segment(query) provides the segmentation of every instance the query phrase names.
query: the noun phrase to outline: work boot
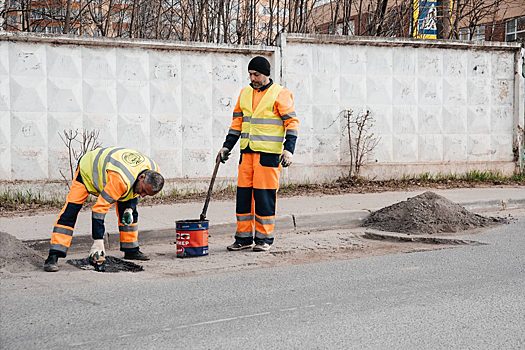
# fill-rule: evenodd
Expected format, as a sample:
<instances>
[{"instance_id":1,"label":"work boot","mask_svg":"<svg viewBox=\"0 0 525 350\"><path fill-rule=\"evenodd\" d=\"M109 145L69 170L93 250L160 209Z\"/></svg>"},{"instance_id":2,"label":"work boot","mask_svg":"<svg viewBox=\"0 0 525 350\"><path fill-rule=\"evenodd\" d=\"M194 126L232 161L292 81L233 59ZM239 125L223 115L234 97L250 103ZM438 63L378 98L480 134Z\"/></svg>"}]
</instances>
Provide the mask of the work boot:
<instances>
[{"instance_id":1,"label":"work boot","mask_svg":"<svg viewBox=\"0 0 525 350\"><path fill-rule=\"evenodd\" d=\"M271 247L271 245L267 243L258 243L253 247L253 251L268 251Z\"/></svg>"},{"instance_id":2,"label":"work boot","mask_svg":"<svg viewBox=\"0 0 525 350\"><path fill-rule=\"evenodd\" d=\"M49 272L55 272L59 271L59 268L57 263L58 259L58 256L56 255L49 255L47 259L45 261L44 267L44 271Z\"/></svg>"},{"instance_id":3,"label":"work boot","mask_svg":"<svg viewBox=\"0 0 525 350\"><path fill-rule=\"evenodd\" d=\"M124 259L131 260L141 260L143 261L150 260L150 257L145 254L139 250L135 251L126 251L124 255Z\"/></svg>"},{"instance_id":4,"label":"work boot","mask_svg":"<svg viewBox=\"0 0 525 350\"><path fill-rule=\"evenodd\" d=\"M234 243L228 246L227 245L227 250L232 251L237 251L245 249L248 249L252 247L252 244L247 244L249 245L244 244L244 245L240 243L236 242L234 242Z\"/></svg>"}]
</instances>

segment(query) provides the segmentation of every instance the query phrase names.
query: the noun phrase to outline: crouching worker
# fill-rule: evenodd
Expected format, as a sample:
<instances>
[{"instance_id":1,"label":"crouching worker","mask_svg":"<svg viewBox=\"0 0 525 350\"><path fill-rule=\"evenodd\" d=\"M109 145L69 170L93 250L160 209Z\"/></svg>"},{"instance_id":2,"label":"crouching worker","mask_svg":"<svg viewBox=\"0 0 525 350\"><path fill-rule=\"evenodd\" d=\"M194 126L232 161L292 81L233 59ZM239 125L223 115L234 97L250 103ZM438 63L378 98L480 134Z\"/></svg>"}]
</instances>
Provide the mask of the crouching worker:
<instances>
[{"instance_id":1,"label":"crouching worker","mask_svg":"<svg viewBox=\"0 0 525 350\"><path fill-rule=\"evenodd\" d=\"M105 231L104 222L105 217L112 204L116 202L116 209L120 234L120 250L124 252L124 259L141 260L149 260L149 257L139 250L138 239L138 215L137 208L138 197L152 196L156 194L163 188L164 179L157 164L149 158L131 149L116 147L98 149L88 152L81 158L64 206L55 223L51 239L51 244L48 257L45 262L44 270L48 272L55 272L59 270L57 262L59 258L64 258L71 243L75 225L79 211L90 193L99 197L92 209L92 237L94 241L89 257L91 264L102 264L105 260L105 255L103 239Z\"/></svg>"}]
</instances>

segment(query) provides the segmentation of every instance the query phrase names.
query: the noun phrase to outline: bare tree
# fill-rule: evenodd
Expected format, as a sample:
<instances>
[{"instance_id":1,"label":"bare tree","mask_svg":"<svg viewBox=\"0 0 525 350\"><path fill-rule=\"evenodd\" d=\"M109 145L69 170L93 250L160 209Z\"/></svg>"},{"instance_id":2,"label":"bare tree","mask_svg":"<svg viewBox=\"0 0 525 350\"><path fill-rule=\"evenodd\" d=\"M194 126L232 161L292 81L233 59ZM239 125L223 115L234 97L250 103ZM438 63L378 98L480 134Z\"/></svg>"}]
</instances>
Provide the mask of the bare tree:
<instances>
[{"instance_id":1,"label":"bare tree","mask_svg":"<svg viewBox=\"0 0 525 350\"><path fill-rule=\"evenodd\" d=\"M83 129L81 131L77 129L75 130L70 129L68 130L64 130L62 134L58 133L68 151L69 166L70 178L66 177L64 173L60 170L60 173L68 187L70 182L74 177L76 167L81 157L88 152L100 147L102 143L98 142L99 132L97 129L90 131Z\"/></svg>"},{"instance_id":2,"label":"bare tree","mask_svg":"<svg viewBox=\"0 0 525 350\"><path fill-rule=\"evenodd\" d=\"M426 6L426 0L414 4L414 0L335 0L322 4L323 0L74 0L19 0L0 0L5 4L0 9L0 17L4 18L4 27L9 25L7 18L14 13L19 20L16 29L24 31L48 32L96 36L141 38L240 44L261 44L274 45L278 34L285 32L304 33L315 33L322 25L328 33L340 35L395 36L411 36L415 30L413 14ZM480 24L487 24L488 37L492 39L498 12L519 0L437 0L437 22L439 38L459 38L460 29L467 26L471 39Z\"/></svg>"}]
</instances>

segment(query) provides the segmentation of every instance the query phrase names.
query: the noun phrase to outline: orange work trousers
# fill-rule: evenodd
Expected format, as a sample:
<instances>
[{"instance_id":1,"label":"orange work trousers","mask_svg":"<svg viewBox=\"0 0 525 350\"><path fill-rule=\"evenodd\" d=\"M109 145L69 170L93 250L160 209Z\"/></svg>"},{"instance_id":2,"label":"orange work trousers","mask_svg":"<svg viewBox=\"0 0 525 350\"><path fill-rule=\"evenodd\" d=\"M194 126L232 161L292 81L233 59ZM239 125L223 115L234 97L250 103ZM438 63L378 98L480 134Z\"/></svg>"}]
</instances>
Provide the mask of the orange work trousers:
<instances>
[{"instance_id":1,"label":"orange work trousers","mask_svg":"<svg viewBox=\"0 0 525 350\"><path fill-rule=\"evenodd\" d=\"M235 236L236 241L244 245L255 243L264 243L273 244L274 240L274 233L276 209L276 196L279 185L279 176L281 168L279 161L279 154L259 153L242 153L239 165L239 170L236 203L236 210L237 228Z\"/></svg>"},{"instance_id":2,"label":"orange work trousers","mask_svg":"<svg viewBox=\"0 0 525 350\"><path fill-rule=\"evenodd\" d=\"M53 254L62 257L66 257L69 246L70 247L78 214L89 194L84 184L78 168L66 199L66 202L56 220L51 238L49 254ZM136 208L138 200L137 197L125 202L116 202L117 209L117 213L120 235L120 250L125 251L131 251L138 250L138 213ZM104 239L104 221L105 214L92 212L92 235L93 239ZM133 212L133 223L129 226L124 226L120 221L121 216L126 208L132 208Z\"/></svg>"}]
</instances>

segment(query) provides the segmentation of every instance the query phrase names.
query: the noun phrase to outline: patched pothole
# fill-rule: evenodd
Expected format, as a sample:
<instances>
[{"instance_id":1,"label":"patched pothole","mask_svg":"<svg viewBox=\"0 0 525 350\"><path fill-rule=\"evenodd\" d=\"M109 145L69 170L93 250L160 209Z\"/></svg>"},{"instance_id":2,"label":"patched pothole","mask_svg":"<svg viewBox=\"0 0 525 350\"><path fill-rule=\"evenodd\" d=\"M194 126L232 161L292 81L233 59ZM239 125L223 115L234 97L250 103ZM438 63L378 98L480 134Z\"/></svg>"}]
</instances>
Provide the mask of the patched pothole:
<instances>
[{"instance_id":1,"label":"patched pothole","mask_svg":"<svg viewBox=\"0 0 525 350\"><path fill-rule=\"evenodd\" d=\"M119 272L137 272L144 271L143 266L127 261L111 256L106 256L105 270L100 272L118 273ZM90 263L88 258L84 258L82 259L73 259L67 260L67 263L71 265L80 269L98 271Z\"/></svg>"}]
</instances>

